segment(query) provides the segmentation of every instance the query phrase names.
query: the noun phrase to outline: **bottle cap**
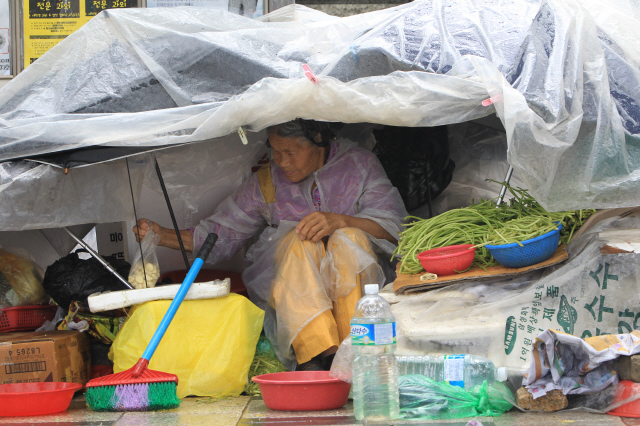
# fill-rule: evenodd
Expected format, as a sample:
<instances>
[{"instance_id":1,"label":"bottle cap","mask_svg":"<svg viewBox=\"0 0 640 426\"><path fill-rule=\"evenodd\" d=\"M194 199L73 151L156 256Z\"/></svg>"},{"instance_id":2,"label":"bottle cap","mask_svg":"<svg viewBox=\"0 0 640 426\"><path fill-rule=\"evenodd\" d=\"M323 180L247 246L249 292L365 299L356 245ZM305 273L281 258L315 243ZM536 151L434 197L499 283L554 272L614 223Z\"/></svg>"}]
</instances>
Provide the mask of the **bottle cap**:
<instances>
[{"instance_id":1,"label":"bottle cap","mask_svg":"<svg viewBox=\"0 0 640 426\"><path fill-rule=\"evenodd\" d=\"M367 284L364 286L365 292L365 294L378 294L379 287L378 284Z\"/></svg>"},{"instance_id":2,"label":"bottle cap","mask_svg":"<svg viewBox=\"0 0 640 426\"><path fill-rule=\"evenodd\" d=\"M499 367L501 368L497 368L495 377L497 381L501 382L505 382L508 378L508 375L507 368L503 367Z\"/></svg>"}]
</instances>

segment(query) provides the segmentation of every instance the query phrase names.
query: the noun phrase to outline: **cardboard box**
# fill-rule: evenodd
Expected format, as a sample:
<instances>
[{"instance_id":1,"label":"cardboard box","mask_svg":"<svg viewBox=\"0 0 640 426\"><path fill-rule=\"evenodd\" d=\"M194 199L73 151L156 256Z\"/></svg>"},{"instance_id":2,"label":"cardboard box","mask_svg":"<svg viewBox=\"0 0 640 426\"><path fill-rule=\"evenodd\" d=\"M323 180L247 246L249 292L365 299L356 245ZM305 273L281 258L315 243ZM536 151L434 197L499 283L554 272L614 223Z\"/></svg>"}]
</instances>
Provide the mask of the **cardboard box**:
<instances>
[{"instance_id":1,"label":"cardboard box","mask_svg":"<svg viewBox=\"0 0 640 426\"><path fill-rule=\"evenodd\" d=\"M36 382L72 382L84 385L91 377L91 356L89 335L76 331L50 331L48 332L28 332L0 333L0 384Z\"/></svg>"}]
</instances>

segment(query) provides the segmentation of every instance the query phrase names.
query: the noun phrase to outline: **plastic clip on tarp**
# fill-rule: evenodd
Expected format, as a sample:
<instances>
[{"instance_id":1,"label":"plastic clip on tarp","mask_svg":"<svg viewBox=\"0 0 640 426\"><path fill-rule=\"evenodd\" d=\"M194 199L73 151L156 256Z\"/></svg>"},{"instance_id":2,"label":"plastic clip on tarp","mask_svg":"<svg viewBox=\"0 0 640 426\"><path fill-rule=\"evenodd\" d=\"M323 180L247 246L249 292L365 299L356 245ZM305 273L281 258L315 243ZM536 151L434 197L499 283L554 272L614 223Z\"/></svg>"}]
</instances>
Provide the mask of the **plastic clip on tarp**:
<instances>
[{"instance_id":1,"label":"plastic clip on tarp","mask_svg":"<svg viewBox=\"0 0 640 426\"><path fill-rule=\"evenodd\" d=\"M498 382L489 385L487 381L469 391L459 387L451 385L445 382L437 382L423 375L407 375L399 377L400 409L402 419L450 419L481 416L498 416L511 409L515 402L513 394L506 384Z\"/></svg>"},{"instance_id":2,"label":"plastic clip on tarp","mask_svg":"<svg viewBox=\"0 0 640 426\"><path fill-rule=\"evenodd\" d=\"M318 80L314 73L311 70L307 64L304 64L303 67L304 72L307 77L315 84L319 83L318 82Z\"/></svg>"},{"instance_id":3,"label":"plastic clip on tarp","mask_svg":"<svg viewBox=\"0 0 640 426\"><path fill-rule=\"evenodd\" d=\"M247 138L246 133L242 126L238 127L238 134L243 144L244 145L248 145L249 142Z\"/></svg>"}]
</instances>

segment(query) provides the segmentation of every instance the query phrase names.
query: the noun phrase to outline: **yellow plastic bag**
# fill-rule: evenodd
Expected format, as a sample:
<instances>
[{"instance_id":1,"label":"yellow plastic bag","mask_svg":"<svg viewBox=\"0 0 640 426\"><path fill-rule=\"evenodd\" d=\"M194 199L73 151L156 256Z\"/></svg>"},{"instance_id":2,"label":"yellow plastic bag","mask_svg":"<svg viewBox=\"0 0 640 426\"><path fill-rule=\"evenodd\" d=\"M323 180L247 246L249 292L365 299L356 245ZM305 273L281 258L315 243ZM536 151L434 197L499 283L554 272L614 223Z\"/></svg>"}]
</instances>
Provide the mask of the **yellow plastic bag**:
<instances>
[{"instance_id":1,"label":"yellow plastic bag","mask_svg":"<svg viewBox=\"0 0 640 426\"><path fill-rule=\"evenodd\" d=\"M247 380L248 371L253 359L257 343L263 326L264 312L243 296L232 294L222 298L184 301L180 307L150 362L149 369L175 374L179 377L177 395L181 398L191 395L216 397L237 396L243 391ZM171 301L151 301L130 310L130 317L117 335L109 354L114 363L114 372L121 372L131 367L138 361L169 306Z\"/></svg>"}]
</instances>

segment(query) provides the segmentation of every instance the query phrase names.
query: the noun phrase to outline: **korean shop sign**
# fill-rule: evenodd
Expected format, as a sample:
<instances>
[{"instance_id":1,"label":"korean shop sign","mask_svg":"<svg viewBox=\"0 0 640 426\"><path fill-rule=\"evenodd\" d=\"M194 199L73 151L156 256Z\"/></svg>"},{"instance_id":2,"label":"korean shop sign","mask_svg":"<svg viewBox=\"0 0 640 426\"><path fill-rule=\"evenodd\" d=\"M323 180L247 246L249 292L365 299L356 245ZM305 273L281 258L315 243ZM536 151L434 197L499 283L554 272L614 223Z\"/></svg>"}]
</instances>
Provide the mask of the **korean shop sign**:
<instances>
[{"instance_id":1,"label":"korean shop sign","mask_svg":"<svg viewBox=\"0 0 640 426\"><path fill-rule=\"evenodd\" d=\"M137 6L137 0L23 0L24 56L24 68L28 66L61 41L78 29L101 11L107 9L116 8L133 7Z\"/></svg>"}]
</instances>

